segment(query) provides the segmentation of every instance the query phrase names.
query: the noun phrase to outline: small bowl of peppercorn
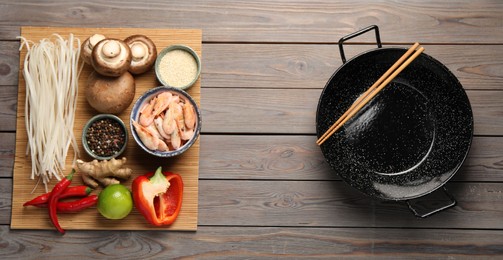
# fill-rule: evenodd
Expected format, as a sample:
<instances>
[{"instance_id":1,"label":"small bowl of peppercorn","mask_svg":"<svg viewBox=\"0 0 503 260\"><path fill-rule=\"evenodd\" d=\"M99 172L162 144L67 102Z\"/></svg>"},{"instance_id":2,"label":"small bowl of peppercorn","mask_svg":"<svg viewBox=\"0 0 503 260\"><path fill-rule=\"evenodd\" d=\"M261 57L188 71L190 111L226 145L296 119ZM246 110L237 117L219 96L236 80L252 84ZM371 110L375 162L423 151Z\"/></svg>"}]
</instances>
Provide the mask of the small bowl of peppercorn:
<instances>
[{"instance_id":1,"label":"small bowl of peppercorn","mask_svg":"<svg viewBox=\"0 0 503 260\"><path fill-rule=\"evenodd\" d=\"M108 160L116 157L123 153L126 148L128 138L127 129L123 121L117 116L110 114L100 114L91 118L84 126L82 134L82 142L85 151L92 157L99 160Z\"/></svg>"}]
</instances>

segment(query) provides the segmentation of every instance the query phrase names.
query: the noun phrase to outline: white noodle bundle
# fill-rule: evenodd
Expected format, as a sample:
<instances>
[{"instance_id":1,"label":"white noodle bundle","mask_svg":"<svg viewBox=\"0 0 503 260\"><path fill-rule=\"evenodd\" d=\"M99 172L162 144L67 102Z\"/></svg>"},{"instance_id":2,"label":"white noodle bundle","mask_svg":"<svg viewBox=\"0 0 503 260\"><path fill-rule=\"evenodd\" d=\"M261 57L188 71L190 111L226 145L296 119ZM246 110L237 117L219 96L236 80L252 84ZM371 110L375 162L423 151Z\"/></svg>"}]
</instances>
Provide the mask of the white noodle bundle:
<instances>
[{"instance_id":1,"label":"white noodle bundle","mask_svg":"<svg viewBox=\"0 0 503 260\"><path fill-rule=\"evenodd\" d=\"M46 38L37 43L30 42L21 36L21 49L26 45L27 51L24 62L23 74L26 84L25 119L28 141L27 154L31 155L32 170L31 179L40 178L47 189L48 181L54 177L59 181L64 175L67 154L71 145L74 151L73 166L79 153L73 130L78 93L78 79L83 66L79 67L80 48L81 42L70 33L68 41L55 33L53 39Z\"/></svg>"}]
</instances>

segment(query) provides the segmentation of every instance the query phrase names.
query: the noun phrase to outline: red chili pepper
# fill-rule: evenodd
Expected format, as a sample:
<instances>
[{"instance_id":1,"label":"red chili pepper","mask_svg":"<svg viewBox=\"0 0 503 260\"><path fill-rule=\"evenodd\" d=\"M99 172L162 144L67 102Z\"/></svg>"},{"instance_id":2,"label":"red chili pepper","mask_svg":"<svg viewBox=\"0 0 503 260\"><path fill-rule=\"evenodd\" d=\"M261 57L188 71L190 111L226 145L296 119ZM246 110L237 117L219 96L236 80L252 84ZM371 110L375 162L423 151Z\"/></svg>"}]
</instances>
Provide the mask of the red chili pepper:
<instances>
[{"instance_id":1,"label":"red chili pepper","mask_svg":"<svg viewBox=\"0 0 503 260\"><path fill-rule=\"evenodd\" d=\"M148 222L156 226L169 225L173 223L177 217L181 208L183 189L183 182L180 175L169 172L162 173L162 169L160 166L155 173L149 173L135 178L132 185L133 197L135 206Z\"/></svg>"},{"instance_id":2,"label":"red chili pepper","mask_svg":"<svg viewBox=\"0 0 503 260\"><path fill-rule=\"evenodd\" d=\"M58 202L57 205L57 212L64 213L68 213L77 212L90 207L96 205L98 200L98 196L96 195L91 195L77 200L66 202Z\"/></svg>"},{"instance_id":3,"label":"red chili pepper","mask_svg":"<svg viewBox=\"0 0 503 260\"><path fill-rule=\"evenodd\" d=\"M60 196L59 198L61 199L71 197L77 197L86 196L90 194L92 190L90 187L83 185L79 185L81 186L74 186L66 188ZM29 201L24 203L23 206L47 206L47 203L51 194L51 192L47 192L47 193L41 195Z\"/></svg>"},{"instance_id":4,"label":"red chili pepper","mask_svg":"<svg viewBox=\"0 0 503 260\"><path fill-rule=\"evenodd\" d=\"M58 201L57 204L57 212L60 213L66 213L77 212L86 208L93 206L97 203L97 195L91 195L80 199L69 201ZM42 204L32 205L39 208L47 208L48 204L46 202L45 204ZM94 202L92 201L95 200Z\"/></svg>"},{"instance_id":5,"label":"red chili pepper","mask_svg":"<svg viewBox=\"0 0 503 260\"><path fill-rule=\"evenodd\" d=\"M71 183L71 181L75 172L75 169L72 169L71 173L56 184L52 190L49 199L48 205L50 218L52 223L61 234L65 234L65 230L61 228L57 216L57 203L59 199L60 196L63 192Z\"/></svg>"}]
</instances>

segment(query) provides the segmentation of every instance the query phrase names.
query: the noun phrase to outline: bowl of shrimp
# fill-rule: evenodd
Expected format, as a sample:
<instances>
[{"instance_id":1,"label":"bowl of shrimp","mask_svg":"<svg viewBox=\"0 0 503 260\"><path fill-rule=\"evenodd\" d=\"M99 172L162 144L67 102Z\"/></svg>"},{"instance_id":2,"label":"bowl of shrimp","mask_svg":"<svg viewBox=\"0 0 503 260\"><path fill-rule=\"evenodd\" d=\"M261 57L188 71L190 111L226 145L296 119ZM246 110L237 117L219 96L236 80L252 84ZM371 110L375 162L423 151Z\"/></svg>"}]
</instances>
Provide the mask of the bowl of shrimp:
<instances>
[{"instance_id":1,"label":"bowl of shrimp","mask_svg":"<svg viewBox=\"0 0 503 260\"><path fill-rule=\"evenodd\" d=\"M189 94L183 90L178 88L165 86L160 86L149 90L142 94L134 104L130 116L130 127L133 138L140 147L149 154L160 157L171 157L179 155L188 150L195 142L199 136L201 128L201 115L200 110L197 104Z\"/></svg>"}]
</instances>

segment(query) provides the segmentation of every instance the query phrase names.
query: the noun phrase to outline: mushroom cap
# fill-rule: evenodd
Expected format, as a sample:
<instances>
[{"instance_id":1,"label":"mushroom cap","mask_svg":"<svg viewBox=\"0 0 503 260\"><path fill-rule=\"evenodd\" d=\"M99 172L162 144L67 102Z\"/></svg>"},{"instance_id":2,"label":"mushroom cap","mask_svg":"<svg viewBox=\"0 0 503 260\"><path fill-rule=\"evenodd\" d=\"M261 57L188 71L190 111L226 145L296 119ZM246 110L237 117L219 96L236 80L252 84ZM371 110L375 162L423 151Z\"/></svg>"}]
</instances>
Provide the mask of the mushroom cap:
<instances>
[{"instance_id":1,"label":"mushroom cap","mask_svg":"<svg viewBox=\"0 0 503 260\"><path fill-rule=\"evenodd\" d=\"M84 61L86 63L91 65L91 61L92 51L95 45L100 41L106 38L104 35L100 34L93 34L93 35L87 38L83 43L81 47L81 57Z\"/></svg>"},{"instance_id":2,"label":"mushroom cap","mask_svg":"<svg viewBox=\"0 0 503 260\"><path fill-rule=\"evenodd\" d=\"M94 71L89 76L85 93L86 98L91 107L102 113L118 114L125 110L133 101L135 94L135 81L132 75L126 71L118 77L112 77L104 76Z\"/></svg>"},{"instance_id":3,"label":"mushroom cap","mask_svg":"<svg viewBox=\"0 0 503 260\"><path fill-rule=\"evenodd\" d=\"M140 74L150 70L153 66L157 57L157 51L156 46L151 39L144 35L131 35L123 41L130 47L132 55L132 59L130 67L129 72L133 74Z\"/></svg>"},{"instance_id":4,"label":"mushroom cap","mask_svg":"<svg viewBox=\"0 0 503 260\"><path fill-rule=\"evenodd\" d=\"M132 57L130 48L126 43L121 40L117 39L110 38L106 38L97 43L93 49L91 63L95 70L102 75L107 76L113 77L117 77L121 75L129 69L131 62Z\"/></svg>"}]
</instances>

